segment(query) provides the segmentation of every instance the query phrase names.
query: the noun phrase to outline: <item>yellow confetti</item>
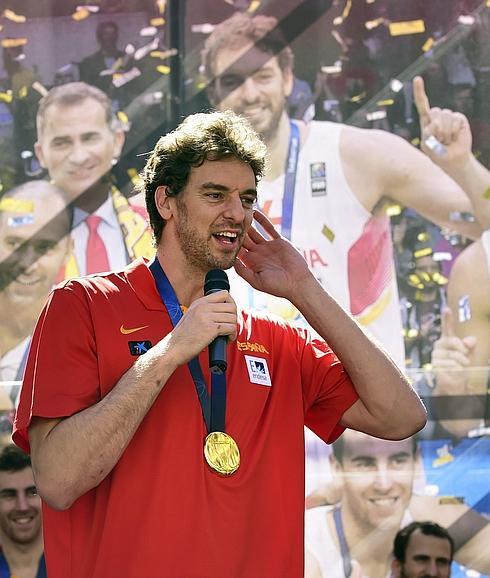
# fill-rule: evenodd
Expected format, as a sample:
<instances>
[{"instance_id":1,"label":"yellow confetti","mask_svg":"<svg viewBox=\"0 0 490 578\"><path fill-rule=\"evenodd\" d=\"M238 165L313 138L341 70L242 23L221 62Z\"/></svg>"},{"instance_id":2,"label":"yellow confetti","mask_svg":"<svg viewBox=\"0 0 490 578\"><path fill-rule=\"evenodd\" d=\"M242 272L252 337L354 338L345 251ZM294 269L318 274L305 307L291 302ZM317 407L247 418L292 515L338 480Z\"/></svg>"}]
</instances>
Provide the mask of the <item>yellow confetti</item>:
<instances>
[{"instance_id":1,"label":"yellow confetti","mask_svg":"<svg viewBox=\"0 0 490 578\"><path fill-rule=\"evenodd\" d=\"M127 115L124 111L118 111L116 117L123 123L128 123L129 121L129 119Z\"/></svg>"},{"instance_id":2,"label":"yellow confetti","mask_svg":"<svg viewBox=\"0 0 490 578\"><path fill-rule=\"evenodd\" d=\"M141 184L142 180L136 168L130 168L126 171L131 180L134 186L137 187Z\"/></svg>"},{"instance_id":3,"label":"yellow confetti","mask_svg":"<svg viewBox=\"0 0 490 578\"><path fill-rule=\"evenodd\" d=\"M247 12L252 13L256 11L259 7L261 3L261 1L259 0L253 0L250 4L247 10Z\"/></svg>"},{"instance_id":4,"label":"yellow confetti","mask_svg":"<svg viewBox=\"0 0 490 578\"><path fill-rule=\"evenodd\" d=\"M324 225L322 229L322 234L331 242L333 242L335 238L335 235L333 231L326 225Z\"/></svg>"},{"instance_id":5,"label":"yellow confetti","mask_svg":"<svg viewBox=\"0 0 490 578\"><path fill-rule=\"evenodd\" d=\"M402 211L402 206L397 204L393 204L386 207L386 214L390 217L392 217L400 215Z\"/></svg>"},{"instance_id":6,"label":"yellow confetti","mask_svg":"<svg viewBox=\"0 0 490 578\"><path fill-rule=\"evenodd\" d=\"M16 199L7 197L0 199L0 211L10 212L15 213L33 213L34 211L35 205L33 201L24 199Z\"/></svg>"},{"instance_id":7,"label":"yellow confetti","mask_svg":"<svg viewBox=\"0 0 490 578\"><path fill-rule=\"evenodd\" d=\"M4 17L13 22L18 23L22 23L26 22L26 17L23 15L16 14L13 10L7 9L5 9L3 15Z\"/></svg>"},{"instance_id":8,"label":"yellow confetti","mask_svg":"<svg viewBox=\"0 0 490 578\"><path fill-rule=\"evenodd\" d=\"M81 8L81 9L72 14L72 19L76 21L81 21L85 19L89 16L90 16L90 11L84 8Z\"/></svg>"},{"instance_id":9,"label":"yellow confetti","mask_svg":"<svg viewBox=\"0 0 490 578\"><path fill-rule=\"evenodd\" d=\"M164 74L166 75L170 73L170 67L166 65L158 65L156 68L156 70L162 74Z\"/></svg>"},{"instance_id":10,"label":"yellow confetti","mask_svg":"<svg viewBox=\"0 0 490 578\"><path fill-rule=\"evenodd\" d=\"M352 0L347 0L341 15L334 18L333 23L336 26L340 25L348 16L352 7Z\"/></svg>"},{"instance_id":11,"label":"yellow confetti","mask_svg":"<svg viewBox=\"0 0 490 578\"><path fill-rule=\"evenodd\" d=\"M7 48L13 48L26 45L27 43L27 38L8 38L6 39L2 39L1 44L2 47Z\"/></svg>"},{"instance_id":12,"label":"yellow confetti","mask_svg":"<svg viewBox=\"0 0 490 578\"><path fill-rule=\"evenodd\" d=\"M156 5L161 15L162 14L163 14L165 10L166 4L166 0L156 0Z\"/></svg>"},{"instance_id":13,"label":"yellow confetti","mask_svg":"<svg viewBox=\"0 0 490 578\"><path fill-rule=\"evenodd\" d=\"M18 97L19 99L26 98L28 93L28 89L25 85L21 87L18 92Z\"/></svg>"},{"instance_id":14,"label":"yellow confetti","mask_svg":"<svg viewBox=\"0 0 490 578\"><path fill-rule=\"evenodd\" d=\"M439 504L442 505L464 504L464 497L458 496L443 496L439 498Z\"/></svg>"},{"instance_id":15,"label":"yellow confetti","mask_svg":"<svg viewBox=\"0 0 490 578\"><path fill-rule=\"evenodd\" d=\"M150 21L150 25L153 26L157 27L158 26L163 26L165 23L165 19L162 17L158 17L156 18L152 18Z\"/></svg>"},{"instance_id":16,"label":"yellow confetti","mask_svg":"<svg viewBox=\"0 0 490 578\"><path fill-rule=\"evenodd\" d=\"M374 20L368 21L366 21L365 24L366 29L371 30L379 26L380 25L385 23L385 22L384 18L379 18Z\"/></svg>"},{"instance_id":17,"label":"yellow confetti","mask_svg":"<svg viewBox=\"0 0 490 578\"><path fill-rule=\"evenodd\" d=\"M389 23L389 29L391 36L408 35L412 34L416 34L425 32L425 25L423 20L412 20L414 21L394 22Z\"/></svg>"},{"instance_id":18,"label":"yellow confetti","mask_svg":"<svg viewBox=\"0 0 490 578\"><path fill-rule=\"evenodd\" d=\"M164 59L178 54L178 50L174 48L168 50L162 51L155 50L150 52L150 56L154 58Z\"/></svg>"},{"instance_id":19,"label":"yellow confetti","mask_svg":"<svg viewBox=\"0 0 490 578\"><path fill-rule=\"evenodd\" d=\"M423 248L413 252L413 257L414 255L415 259L419 259L422 257L427 257L428 255L432 255L432 249L429 247L425 247ZM425 278L422 280L426 281L430 281L430 279L425 279ZM420 274L423 275L423 273Z\"/></svg>"},{"instance_id":20,"label":"yellow confetti","mask_svg":"<svg viewBox=\"0 0 490 578\"><path fill-rule=\"evenodd\" d=\"M435 42L433 38L431 37L429 37L426 41L422 47L422 51L425 52L427 52L434 46Z\"/></svg>"},{"instance_id":21,"label":"yellow confetti","mask_svg":"<svg viewBox=\"0 0 490 578\"><path fill-rule=\"evenodd\" d=\"M377 106L390 106L394 104L394 99L386 99L377 102Z\"/></svg>"},{"instance_id":22,"label":"yellow confetti","mask_svg":"<svg viewBox=\"0 0 490 578\"><path fill-rule=\"evenodd\" d=\"M421 145L420 144L420 138L418 137L413 138L411 141L410 141L412 145L417 146Z\"/></svg>"},{"instance_id":23,"label":"yellow confetti","mask_svg":"<svg viewBox=\"0 0 490 578\"><path fill-rule=\"evenodd\" d=\"M432 280L439 285L444 285L448 283L448 279L440 273L438 272L434 272L432 275Z\"/></svg>"},{"instance_id":24,"label":"yellow confetti","mask_svg":"<svg viewBox=\"0 0 490 578\"><path fill-rule=\"evenodd\" d=\"M357 103L361 101L366 98L367 95L365 91L363 91L363 92L350 98L350 102Z\"/></svg>"},{"instance_id":25,"label":"yellow confetti","mask_svg":"<svg viewBox=\"0 0 490 578\"><path fill-rule=\"evenodd\" d=\"M487 188L485 192L483 194L483 198L487 200L490 200L490 187L488 188Z\"/></svg>"},{"instance_id":26,"label":"yellow confetti","mask_svg":"<svg viewBox=\"0 0 490 578\"><path fill-rule=\"evenodd\" d=\"M346 19L348 16L352 7L352 0L347 0L347 1L342 14L343 19Z\"/></svg>"},{"instance_id":27,"label":"yellow confetti","mask_svg":"<svg viewBox=\"0 0 490 578\"><path fill-rule=\"evenodd\" d=\"M0 102L3 102L8 104L12 102L12 92L10 91L6 91L8 92L0 92Z\"/></svg>"}]
</instances>

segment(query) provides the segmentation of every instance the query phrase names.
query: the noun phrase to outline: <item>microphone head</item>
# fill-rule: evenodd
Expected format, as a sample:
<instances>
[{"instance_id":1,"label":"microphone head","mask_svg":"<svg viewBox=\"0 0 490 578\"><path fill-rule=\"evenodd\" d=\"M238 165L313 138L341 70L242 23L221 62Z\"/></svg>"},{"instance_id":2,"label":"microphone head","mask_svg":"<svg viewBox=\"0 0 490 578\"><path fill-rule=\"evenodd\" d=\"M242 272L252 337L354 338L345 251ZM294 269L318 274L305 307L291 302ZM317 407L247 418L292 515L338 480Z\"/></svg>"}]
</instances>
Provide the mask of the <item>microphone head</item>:
<instances>
[{"instance_id":1,"label":"microphone head","mask_svg":"<svg viewBox=\"0 0 490 578\"><path fill-rule=\"evenodd\" d=\"M205 277L204 290L204 295L208 295L217 291L224 290L230 291L230 286L227 274L223 270L219 269L212 269L207 273Z\"/></svg>"}]
</instances>

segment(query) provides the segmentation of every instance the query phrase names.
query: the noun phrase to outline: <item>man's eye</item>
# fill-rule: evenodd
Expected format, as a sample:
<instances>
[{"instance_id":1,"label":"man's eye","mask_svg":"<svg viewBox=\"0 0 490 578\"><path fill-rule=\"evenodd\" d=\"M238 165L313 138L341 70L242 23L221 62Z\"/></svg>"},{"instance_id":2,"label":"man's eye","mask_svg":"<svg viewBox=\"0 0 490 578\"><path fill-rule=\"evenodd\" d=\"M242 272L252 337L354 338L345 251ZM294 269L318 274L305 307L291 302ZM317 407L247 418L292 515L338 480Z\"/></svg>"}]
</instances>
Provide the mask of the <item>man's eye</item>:
<instances>
[{"instance_id":1,"label":"man's eye","mask_svg":"<svg viewBox=\"0 0 490 578\"><path fill-rule=\"evenodd\" d=\"M266 82L270 80L273 76L270 72L261 72L256 75L253 77L257 80L261 82Z\"/></svg>"},{"instance_id":2,"label":"man's eye","mask_svg":"<svg viewBox=\"0 0 490 578\"><path fill-rule=\"evenodd\" d=\"M56 246L56 242L52 241L41 241L37 243L36 244L35 249L38 254L43 255L53 250Z\"/></svg>"},{"instance_id":3,"label":"man's eye","mask_svg":"<svg viewBox=\"0 0 490 578\"><path fill-rule=\"evenodd\" d=\"M244 207L249 208L253 208L256 202L256 198L254 197L242 197L242 203Z\"/></svg>"},{"instance_id":4,"label":"man's eye","mask_svg":"<svg viewBox=\"0 0 490 578\"><path fill-rule=\"evenodd\" d=\"M21 245L21 241L18 239L9 238L11 239L5 239L5 243L8 248L14 250Z\"/></svg>"},{"instance_id":5,"label":"man's eye","mask_svg":"<svg viewBox=\"0 0 490 578\"><path fill-rule=\"evenodd\" d=\"M222 77L220 83L223 89L228 90L226 91L231 91L240 86L243 81L243 77L236 75L227 75L223 77Z\"/></svg>"}]
</instances>

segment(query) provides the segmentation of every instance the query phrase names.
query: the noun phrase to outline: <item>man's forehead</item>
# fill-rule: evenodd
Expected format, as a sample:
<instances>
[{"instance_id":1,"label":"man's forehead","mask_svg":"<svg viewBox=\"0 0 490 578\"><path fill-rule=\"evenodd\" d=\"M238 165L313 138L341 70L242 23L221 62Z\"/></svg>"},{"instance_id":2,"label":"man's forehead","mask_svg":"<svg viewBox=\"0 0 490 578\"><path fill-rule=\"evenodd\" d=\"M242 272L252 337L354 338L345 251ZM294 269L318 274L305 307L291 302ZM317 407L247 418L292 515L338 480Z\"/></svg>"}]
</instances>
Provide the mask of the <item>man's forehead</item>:
<instances>
[{"instance_id":1,"label":"man's forehead","mask_svg":"<svg viewBox=\"0 0 490 578\"><path fill-rule=\"evenodd\" d=\"M16 486L21 487L28 487L34 484L34 479L32 469L30 466L26 466L26 467L20 470L12 471L0 471L0 490L10 487L11 488Z\"/></svg>"},{"instance_id":2,"label":"man's forehead","mask_svg":"<svg viewBox=\"0 0 490 578\"><path fill-rule=\"evenodd\" d=\"M257 70L265 68L279 68L279 64L276 56L270 52L263 51L252 43L247 43L235 48L224 47L217 53L215 63L215 74L250 74Z\"/></svg>"},{"instance_id":3,"label":"man's forehead","mask_svg":"<svg viewBox=\"0 0 490 578\"><path fill-rule=\"evenodd\" d=\"M398 441L383 440L376 438L357 432L347 434L347 436L345 431L344 436L344 457L353 459L359 456L367 456L380 457L393 456L402 453L412 453L412 444L410 439Z\"/></svg>"},{"instance_id":4,"label":"man's forehead","mask_svg":"<svg viewBox=\"0 0 490 578\"><path fill-rule=\"evenodd\" d=\"M450 560L451 548L449 541L446 538L432 535L425 534L418 529L411 534L407 549L413 555L411 556L425 554L435 557L445 557Z\"/></svg>"},{"instance_id":5,"label":"man's forehead","mask_svg":"<svg viewBox=\"0 0 490 578\"><path fill-rule=\"evenodd\" d=\"M247 187L251 186L255 189L255 179L253 171L250 165L245 162L240 160L233 156L217 160L206 160L200 165L196 167L192 167L190 171L189 180L196 184L212 183L221 184L228 187L232 184L235 189L238 185L241 189L241 184L247 181Z\"/></svg>"},{"instance_id":6,"label":"man's forehead","mask_svg":"<svg viewBox=\"0 0 490 578\"><path fill-rule=\"evenodd\" d=\"M72 116L74 120L83 120L85 124L89 120L87 119L100 121L101 126L108 126L106 118L106 113L102 104L93 98L88 97L69 103L54 103L48 106L44 112L43 125L43 132L47 130L61 133L65 132L70 133L70 120ZM84 124L88 130L91 130L89 125Z\"/></svg>"}]
</instances>

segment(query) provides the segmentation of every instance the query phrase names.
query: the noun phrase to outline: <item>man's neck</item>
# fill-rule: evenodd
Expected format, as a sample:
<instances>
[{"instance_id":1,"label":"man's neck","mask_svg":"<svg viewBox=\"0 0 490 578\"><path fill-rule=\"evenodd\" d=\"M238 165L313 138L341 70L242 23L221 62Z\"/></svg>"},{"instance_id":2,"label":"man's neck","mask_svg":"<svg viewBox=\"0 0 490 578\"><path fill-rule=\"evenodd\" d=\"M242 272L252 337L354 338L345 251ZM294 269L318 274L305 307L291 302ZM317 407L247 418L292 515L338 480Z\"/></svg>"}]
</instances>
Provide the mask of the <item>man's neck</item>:
<instances>
[{"instance_id":1,"label":"man's neck","mask_svg":"<svg viewBox=\"0 0 490 578\"><path fill-rule=\"evenodd\" d=\"M358 561L363 570L364 575L373 578L382 578L387 575L389 571L393 537L394 533L391 527L386 529L369 527L362 524L357 516L344 507L341 511L341 517L345 537L349 550L350 558ZM331 533L339 539L332 515L330 515L328 523Z\"/></svg>"},{"instance_id":2,"label":"man's neck","mask_svg":"<svg viewBox=\"0 0 490 578\"><path fill-rule=\"evenodd\" d=\"M171 285L174 290L178 300L181 305L188 307L197 299L203 296L203 288L206 271L201 270L194 267L186 261L185 257L177 255L172 251L166 251L161 244L157 251L157 257Z\"/></svg>"},{"instance_id":3,"label":"man's neck","mask_svg":"<svg viewBox=\"0 0 490 578\"><path fill-rule=\"evenodd\" d=\"M45 299L33 302L28 305L24 305L20 308L18 304L12 304L6 299L0 299L0 308L3 312L0 315L0 325L3 329L0 336L0 357L3 357L6 353L14 348L22 341L29 336L41 309L44 304ZM10 314L13 310L17 311L15 315Z\"/></svg>"},{"instance_id":4,"label":"man's neck","mask_svg":"<svg viewBox=\"0 0 490 578\"><path fill-rule=\"evenodd\" d=\"M272 137L265 141L268 149L268 168L265 177L268 180L274 180L284 173L289 146L290 130L290 120L286 112L283 113L280 119L278 129Z\"/></svg>"},{"instance_id":5,"label":"man's neck","mask_svg":"<svg viewBox=\"0 0 490 578\"><path fill-rule=\"evenodd\" d=\"M2 549L8 564L11 575L15 575L19 578L35 578L37 574L40 559L43 552L43 544L42 533L40 532L38 537L32 542L28 544L20 544L12 542L9 538L3 535L1 537Z\"/></svg>"}]
</instances>

